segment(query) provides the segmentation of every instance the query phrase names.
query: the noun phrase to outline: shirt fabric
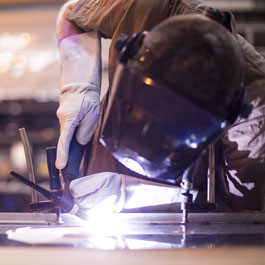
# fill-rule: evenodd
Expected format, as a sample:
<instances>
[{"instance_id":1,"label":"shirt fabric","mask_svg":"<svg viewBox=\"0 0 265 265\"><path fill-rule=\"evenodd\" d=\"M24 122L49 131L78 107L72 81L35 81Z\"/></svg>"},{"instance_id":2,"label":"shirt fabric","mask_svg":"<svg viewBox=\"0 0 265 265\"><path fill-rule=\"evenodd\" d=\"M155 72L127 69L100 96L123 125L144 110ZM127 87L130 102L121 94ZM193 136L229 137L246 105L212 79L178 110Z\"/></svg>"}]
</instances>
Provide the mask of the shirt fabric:
<instances>
[{"instance_id":1,"label":"shirt fabric","mask_svg":"<svg viewBox=\"0 0 265 265\"><path fill-rule=\"evenodd\" d=\"M220 211L233 210L261 210L264 206L265 168L265 59L242 37L238 35L238 41L242 48L245 66L245 84L247 92L247 101L253 105L253 111L247 119L240 118L215 145L216 179L216 192L217 202L221 197ZM184 15L194 13L201 14L206 7L201 1L197 0L80 0L68 16L69 20L85 31L98 30L104 38L112 38L109 54L109 79L111 83L117 63L118 53L115 49L115 43L122 32L131 37L135 32L149 30L170 16L175 15ZM106 171L124 171L123 167L113 160L111 156L98 142L99 129L95 134L88 174ZM206 150L197 161L195 169L195 187L204 190L208 166L208 158ZM204 199L205 192L201 192L199 199Z\"/></svg>"}]
</instances>

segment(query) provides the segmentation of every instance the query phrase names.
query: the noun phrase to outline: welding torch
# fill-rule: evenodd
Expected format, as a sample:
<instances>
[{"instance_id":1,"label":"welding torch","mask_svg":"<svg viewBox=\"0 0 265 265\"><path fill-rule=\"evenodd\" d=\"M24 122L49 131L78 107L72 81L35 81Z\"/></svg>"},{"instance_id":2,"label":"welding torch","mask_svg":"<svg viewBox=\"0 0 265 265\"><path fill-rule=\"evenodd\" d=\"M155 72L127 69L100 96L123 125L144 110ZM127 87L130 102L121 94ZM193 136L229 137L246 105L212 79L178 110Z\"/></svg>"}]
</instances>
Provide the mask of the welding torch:
<instances>
[{"instance_id":1,"label":"welding torch","mask_svg":"<svg viewBox=\"0 0 265 265\"><path fill-rule=\"evenodd\" d=\"M66 212L77 216L85 220L86 220L86 216L87 216L85 211L79 208L79 206L71 200L62 195L57 195L54 193L31 181L17 173L11 170L10 174L23 183L37 191L50 200L50 204L54 207L59 207Z\"/></svg>"},{"instance_id":2,"label":"welding torch","mask_svg":"<svg viewBox=\"0 0 265 265\"><path fill-rule=\"evenodd\" d=\"M76 139L74 135L70 145L68 162L66 166L62 171L62 173L64 180L64 189L62 187L59 175L59 170L55 167L56 153L56 147L50 147L46 149L47 159L50 181L50 187L51 191L44 188L32 181L28 179L13 171L10 172L10 174L28 186L32 188L37 191L50 200L51 201L45 202L35 202L31 204L31 208L35 210L40 210L46 207L49 208L53 208L60 207L64 211L68 213L76 215L84 219L86 215L84 211L80 209L77 204L75 204L69 190L69 185L72 180L77 178L79 174L79 169L83 154L84 150L84 145L79 144Z\"/></svg>"},{"instance_id":3,"label":"welding torch","mask_svg":"<svg viewBox=\"0 0 265 265\"><path fill-rule=\"evenodd\" d=\"M78 210L78 207L74 202L67 199L63 196L60 196L53 193L39 185L31 181L19 174L13 171L11 171L10 174L23 183L37 191L47 198L50 199L54 206L58 206L60 207L67 212L75 214Z\"/></svg>"}]
</instances>

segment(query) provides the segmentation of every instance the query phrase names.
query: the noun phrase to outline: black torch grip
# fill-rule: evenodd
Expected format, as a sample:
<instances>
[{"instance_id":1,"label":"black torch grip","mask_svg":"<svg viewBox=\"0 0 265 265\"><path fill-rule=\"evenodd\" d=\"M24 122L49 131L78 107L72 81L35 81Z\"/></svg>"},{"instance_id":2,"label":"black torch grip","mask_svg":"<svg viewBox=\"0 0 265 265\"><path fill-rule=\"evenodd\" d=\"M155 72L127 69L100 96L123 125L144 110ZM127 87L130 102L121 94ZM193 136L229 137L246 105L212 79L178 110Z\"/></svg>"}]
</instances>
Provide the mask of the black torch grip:
<instances>
[{"instance_id":1,"label":"black torch grip","mask_svg":"<svg viewBox=\"0 0 265 265\"><path fill-rule=\"evenodd\" d=\"M63 170L62 168L62 174L64 178L66 177L72 179L74 179L78 177L79 175L79 170L85 147L85 145L82 145L78 143L74 134L70 145L68 161L66 166Z\"/></svg>"},{"instance_id":2,"label":"black torch grip","mask_svg":"<svg viewBox=\"0 0 265 265\"><path fill-rule=\"evenodd\" d=\"M50 180L50 189L53 190L61 190L61 184L59 176L59 170L55 167L56 155L56 147L50 147L46 148L47 161L49 174Z\"/></svg>"}]
</instances>

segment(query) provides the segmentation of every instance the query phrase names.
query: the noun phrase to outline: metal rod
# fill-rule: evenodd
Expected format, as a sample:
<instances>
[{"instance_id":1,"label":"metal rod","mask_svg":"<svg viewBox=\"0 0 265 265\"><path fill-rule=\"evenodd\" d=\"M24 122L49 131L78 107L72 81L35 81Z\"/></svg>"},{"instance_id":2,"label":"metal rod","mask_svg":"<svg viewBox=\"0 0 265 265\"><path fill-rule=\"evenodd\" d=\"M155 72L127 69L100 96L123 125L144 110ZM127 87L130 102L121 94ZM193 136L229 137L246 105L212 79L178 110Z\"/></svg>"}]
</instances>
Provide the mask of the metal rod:
<instances>
[{"instance_id":1,"label":"metal rod","mask_svg":"<svg viewBox=\"0 0 265 265\"><path fill-rule=\"evenodd\" d=\"M207 179L207 202L210 203L215 203L215 158L214 149L214 145L212 144L209 148L209 169Z\"/></svg>"},{"instance_id":2,"label":"metal rod","mask_svg":"<svg viewBox=\"0 0 265 265\"><path fill-rule=\"evenodd\" d=\"M20 135L23 145L25 153L26 160L28 173L29 179L31 182L36 183L34 173L32 158L29 141L27 136L25 128L20 128L19 131ZM37 196L36 190L32 188L30 189L31 197L31 201L32 203L36 203L38 201Z\"/></svg>"}]
</instances>

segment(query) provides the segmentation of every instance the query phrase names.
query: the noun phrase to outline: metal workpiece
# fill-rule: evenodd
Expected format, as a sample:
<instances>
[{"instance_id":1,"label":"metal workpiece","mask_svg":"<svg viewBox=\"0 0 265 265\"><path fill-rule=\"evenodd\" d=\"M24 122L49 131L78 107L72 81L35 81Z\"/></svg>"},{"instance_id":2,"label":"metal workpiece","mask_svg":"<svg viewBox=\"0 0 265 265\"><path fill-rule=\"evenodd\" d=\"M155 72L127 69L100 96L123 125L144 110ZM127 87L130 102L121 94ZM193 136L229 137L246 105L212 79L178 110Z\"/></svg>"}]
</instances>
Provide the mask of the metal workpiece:
<instances>
[{"instance_id":1,"label":"metal workpiece","mask_svg":"<svg viewBox=\"0 0 265 265\"><path fill-rule=\"evenodd\" d=\"M265 246L265 213L251 212L247 213L189 213L189 223L185 224L181 224L182 214L157 214L153 213L145 214L123 214L117 213L108 215L104 218L100 218L93 215L85 221L71 214L61 214L63 224L56 223L56 214L30 214L16 213L4 215L0 213L0 220L5 219L5 223L0 223L1 233L8 231L7 234L9 240L25 243L29 245L51 245L98 249L157 249L188 248L205 247L210 248L229 245L234 246L238 245L243 246ZM6 230L3 230L5 225Z\"/></svg>"},{"instance_id":2,"label":"metal workpiece","mask_svg":"<svg viewBox=\"0 0 265 265\"><path fill-rule=\"evenodd\" d=\"M234 224L261 224L265 225L265 212L249 212L227 213L208 213L205 212L201 213L189 213L189 225L196 225L200 224L202 225L206 225L206 230L208 224L225 224L229 225ZM112 218L116 218L123 222L137 223L141 224L146 223L146 224L150 223L155 224L169 224L182 225L182 213L129 213L127 214L114 214L116 215Z\"/></svg>"},{"instance_id":3,"label":"metal workpiece","mask_svg":"<svg viewBox=\"0 0 265 265\"><path fill-rule=\"evenodd\" d=\"M60 219L59 221L57 213L35 213L37 212L31 213L21 213L15 212L11 213L7 212L8 213L0 213L0 235L11 229L14 229L20 227L26 227L30 228L41 227L41 228L48 227L56 227L67 226L75 227L86 226L87 222L74 215L64 213L60 214Z\"/></svg>"},{"instance_id":4,"label":"metal workpiece","mask_svg":"<svg viewBox=\"0 0 265 265\"><path fill-rule=\"evenodd\" d=\"M26 160L27 165L27 169L29 178L29 180L35 183L36 183L34 172L32 157L31 149L30 145L25 128L20 128L19 131L22 143L24 148ZM36 203L38 202L37 195L37 191L32 188L30 188L31 198L31 203Z\"/></svg>"},{"instance_id":5,"label":"metal workpiece","mask_svg":"<svg viewBox=\"0 0 265 265\"><path fill-rule=\"evenodd\" d=\"M172 225L176 228L183 225L181 222L182 218L182 213L119 213L107 214L108 219L97 219L93 214L89 215L86 221L74 215L67 213L61 213L64 223L64 225L69 227L74 226L85 227L95 220L101 225L111 223L112 226L133 225L147 225L152 226L155 230L155 225L162 225L160 229L162 233L162 226ZM240 226L253 225L259 227L264 227L264 234L265 232L265 212L243 212L237 213L190 213L189 217L190 219L190 223L188 227L193 227L196 231L201 229L196 229L196 226L203 225L203 231L205 234L208 229L210 233L214 232L210 229L210 225L233 226L231 225ZM57 218L56 213L0 213L0 225L20 224L29 225L57 225L56 220ZM238 232L239 227L235 230L229 230L227 233ZM251 230L241 231L245 233L251 233ZM221 233L221 230L216 230L216 232Z\"/></svg>"},{"instance_id":6,"label":"metal workpiece","mask_svg":"<svg viewBox=\"0 0 265 265\"><path fill-rule=\"evenodd\" d=\"M56 224L57 222L56 221L57 217L55 213L0 213L0 224L3 225L26 225L24 226L33 225L40 225L44 226L47 225Z\"/></svg>"}]
</instances>

